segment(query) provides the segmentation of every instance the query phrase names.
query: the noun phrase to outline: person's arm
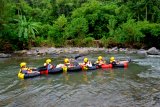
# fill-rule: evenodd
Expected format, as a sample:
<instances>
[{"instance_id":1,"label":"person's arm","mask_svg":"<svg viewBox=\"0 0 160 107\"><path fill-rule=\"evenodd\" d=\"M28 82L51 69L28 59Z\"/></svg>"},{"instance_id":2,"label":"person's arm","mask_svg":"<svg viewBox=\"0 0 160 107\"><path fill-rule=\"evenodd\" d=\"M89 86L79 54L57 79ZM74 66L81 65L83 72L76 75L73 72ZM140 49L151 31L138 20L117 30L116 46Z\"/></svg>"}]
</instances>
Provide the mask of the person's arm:
<instances>
[{"instance_id":1,"label":"person's arm","mask_svg":"<svg viewBox=\"0 0 160 107\"><path fill-rule=\"evenodd\" d=\"M61 68L65 66L64 64L59 64L55 67L57 68Z\"/></svg>"},{"instance_id":2,"label":"person's arm","mask_svg":"<svg viewBox=\"0 0 160 107\"><path fill-rule=\"evenodd\" d=\"M52 69L52 65L50 64L48 64L47 69L47 70Z\"/></svg>"},{"instance_id":3,"label":"person's arm","mask_svg":"<svg viewBox=\"0 0 160 107\"><path fill-rule=\"evenodd\" d=\"M112 65L116 65L117 64L115 60L114 62L113 60Z\"/></svg>"},{"instance_id":4,"label":"person's arm","mask_svg":"<svg viewBox=\"0 0 160 107\"><path fill-rule=\"evenodd\" d=\"M92 64L89 60L88 64L85 64L89 67L92 67Z\"/></svg>"},{"instance_id":5,"label":"person's arm","mask_svg":"<svg viewBox=\"0 0 160 107\"><path fill-rule=\"evenodd\" d=\"M101 60L103 61L100 61L99 65L105 64L105 61Z\"/></svg>"},{"instance_id":6,"label":"person's arm","mask_svg":"<svg viewBox=\"0 0 160 107\"><path fill-rule=\"evenodd\" d=\"M29 67L27 70L27 73L32 73L32 71Z\"/></svg>"},{"instance_id":7,"label":"person's arm","mask_svg":"<svg viewBox=\"0 0 160 107\"><path fill-rule=\"evenodd\" d=\"M27 74L28 73L27 70L22 70L20 71L24 74Z\"/></svg>"},{"instance_id":8,"label":"person's arm","mask_svg":"<svg viewBox=\"0 0 160 107\"><path fill-rule=\"evenodd\" d=\"M97 61L93 64L98 64L98 61Z\"/></svg>"}]
</instances>

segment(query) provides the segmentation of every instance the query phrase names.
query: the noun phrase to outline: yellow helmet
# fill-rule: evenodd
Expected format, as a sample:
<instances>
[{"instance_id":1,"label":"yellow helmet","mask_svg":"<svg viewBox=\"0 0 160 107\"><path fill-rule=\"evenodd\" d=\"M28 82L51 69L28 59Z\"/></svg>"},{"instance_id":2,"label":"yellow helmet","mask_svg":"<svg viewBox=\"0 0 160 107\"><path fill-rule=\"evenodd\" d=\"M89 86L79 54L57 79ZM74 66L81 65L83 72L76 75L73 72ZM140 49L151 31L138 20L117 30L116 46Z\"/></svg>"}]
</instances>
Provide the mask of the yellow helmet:
<instances>
[{"instance_id":1,"label":"yellow helmet","mask_svg":"<svg viewBox=\"0 0 160 107\"><path fill-rule=\"evenodd\" d=\"M47 59L46 61L46 65L47 64L51 63L51 59Z\"/></svg>"},{"instance_id":2,"label":"yellow helmet","mask_svg":"<svg viewBox=\"0 0 160 107\"><path fill-rule=\"evenodd\" d=\"M20 67L26 66L26 62L22 62L21 64L20 62Z\"/></svg>"},{"instance_id":3,"label":"yellow helmet","mask_svg":"<svg viewBox=\"0 0 160 107\"><path fill-rule=\"evenodd\" d=\"M116 58L112 57L111 56L110 61L114 61L115 59Z\"/></svg>"},{"instance_id":4,"label":"yellow helmet","mask_svg":"<svg viewBox=\"0 0 160 107\"><path fill-rule=\"evenodd\" d=\"M88 62L88 58L84 58L84 61L85 63Z\"/></svg>"},{"instance_id":5,"label":"yellow helmet","mask_svg":"<svg viewBox=\"0 0 160 107\"><path fill-rule=\"evenodd\" d=\"M102 56L99 56L98 59L99 61L102 60Z\"/></svg>"},{"instance_id":6,"label":"yellow helmet","mask_svg":"<svg viewBox=\"0 0 160 107\"><path fill-rule=\"evenodd\" d=\"M64 61L64 63L69 63L69 59L67 58L65 58Z\"/></svg>"}]
</instances>

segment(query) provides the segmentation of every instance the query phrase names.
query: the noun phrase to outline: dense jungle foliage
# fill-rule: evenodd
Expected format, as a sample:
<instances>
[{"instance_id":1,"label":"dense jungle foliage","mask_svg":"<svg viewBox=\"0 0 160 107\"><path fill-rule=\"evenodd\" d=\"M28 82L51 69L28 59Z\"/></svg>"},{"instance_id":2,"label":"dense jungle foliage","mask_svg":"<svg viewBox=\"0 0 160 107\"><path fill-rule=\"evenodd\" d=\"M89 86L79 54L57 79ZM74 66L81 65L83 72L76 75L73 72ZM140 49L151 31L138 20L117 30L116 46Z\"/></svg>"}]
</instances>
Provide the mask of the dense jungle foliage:
<instances>
[{"instance_id":1,"label":"dense jungle foliage","mask_svg":"<svg viewBox=\"0 0 160 107\"><path fill-rule=\"evenodd\" d=\"M97 46L106 47L115 46L141 48L147 48L153 46L160 48L160 0L1 0L0 7L0 51L10 51L22 49L28 49L34 46L52 46L56 47L77 46L85 46L83 47L92 46Z\"/></svg>"}]
</instances>

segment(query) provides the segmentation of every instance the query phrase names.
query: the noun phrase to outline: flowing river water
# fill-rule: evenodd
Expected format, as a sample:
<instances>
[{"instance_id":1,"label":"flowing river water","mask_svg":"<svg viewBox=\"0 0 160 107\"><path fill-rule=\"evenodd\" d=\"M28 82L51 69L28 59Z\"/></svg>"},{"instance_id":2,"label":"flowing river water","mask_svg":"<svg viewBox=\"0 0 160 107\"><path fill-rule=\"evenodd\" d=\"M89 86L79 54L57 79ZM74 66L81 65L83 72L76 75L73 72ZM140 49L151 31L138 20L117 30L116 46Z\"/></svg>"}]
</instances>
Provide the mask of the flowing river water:
<instances>
[{"instance_id":1,"label":"flowing river water","mask_svg":"<svg viewBox=\"0 0 160 107\"><path fill-rule=\"evenodd\" d=\"M16 77L19 70L19 62L26 61L29 67L33 66L34 67L42 66L44 62L47 58L51 58L55 63L62 63L66 55L58 55L60 56L53 55L41 57L16 57L4 59L0 59L0 107L6 106L7 107L160 107L160 56L149 56L145 57L136 55L116 54L113 55L117 58L120 59L132 58L132 61L126 69L122 68L112 69L100 69L92 71L84 72L75 72L66 74L48 75L44 75L37 77L29 79L22 80ZM93 53L87 56L90 60L95 61L100 54L98 53ZM107 60L113 54L109 54L101 53ZM67 55L69 58L74 56L74 54Z\"/></svg>"}]
</instances>

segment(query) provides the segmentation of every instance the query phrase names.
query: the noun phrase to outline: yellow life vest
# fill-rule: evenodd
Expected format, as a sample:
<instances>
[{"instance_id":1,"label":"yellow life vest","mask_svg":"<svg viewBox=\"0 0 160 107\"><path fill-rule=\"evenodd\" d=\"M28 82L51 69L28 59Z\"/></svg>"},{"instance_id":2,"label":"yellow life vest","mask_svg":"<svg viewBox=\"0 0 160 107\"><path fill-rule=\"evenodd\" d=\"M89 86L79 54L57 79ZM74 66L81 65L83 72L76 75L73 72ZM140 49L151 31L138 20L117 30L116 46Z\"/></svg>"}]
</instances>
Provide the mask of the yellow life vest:
<instances>
[{"instance_id":1,"label":"yellow life vest","mask_svg":"<svg viewBox=\"0 0 160 107\"><path fill-rule=\"evenodd\" d=\"M24 75L26 75L21 72L21 69L18 74L18 78L24 79Z\"/></svg>"},{"instance_id":2,"label":"yellow life vest","mask_svg":"<svg viewBox=\"0 0 160 107\"><path fill-rule=\"evenodd\" d=\"M64 73L67 72L67 66L63 66L62 68Z\"/></svg>"}]
</instances>

